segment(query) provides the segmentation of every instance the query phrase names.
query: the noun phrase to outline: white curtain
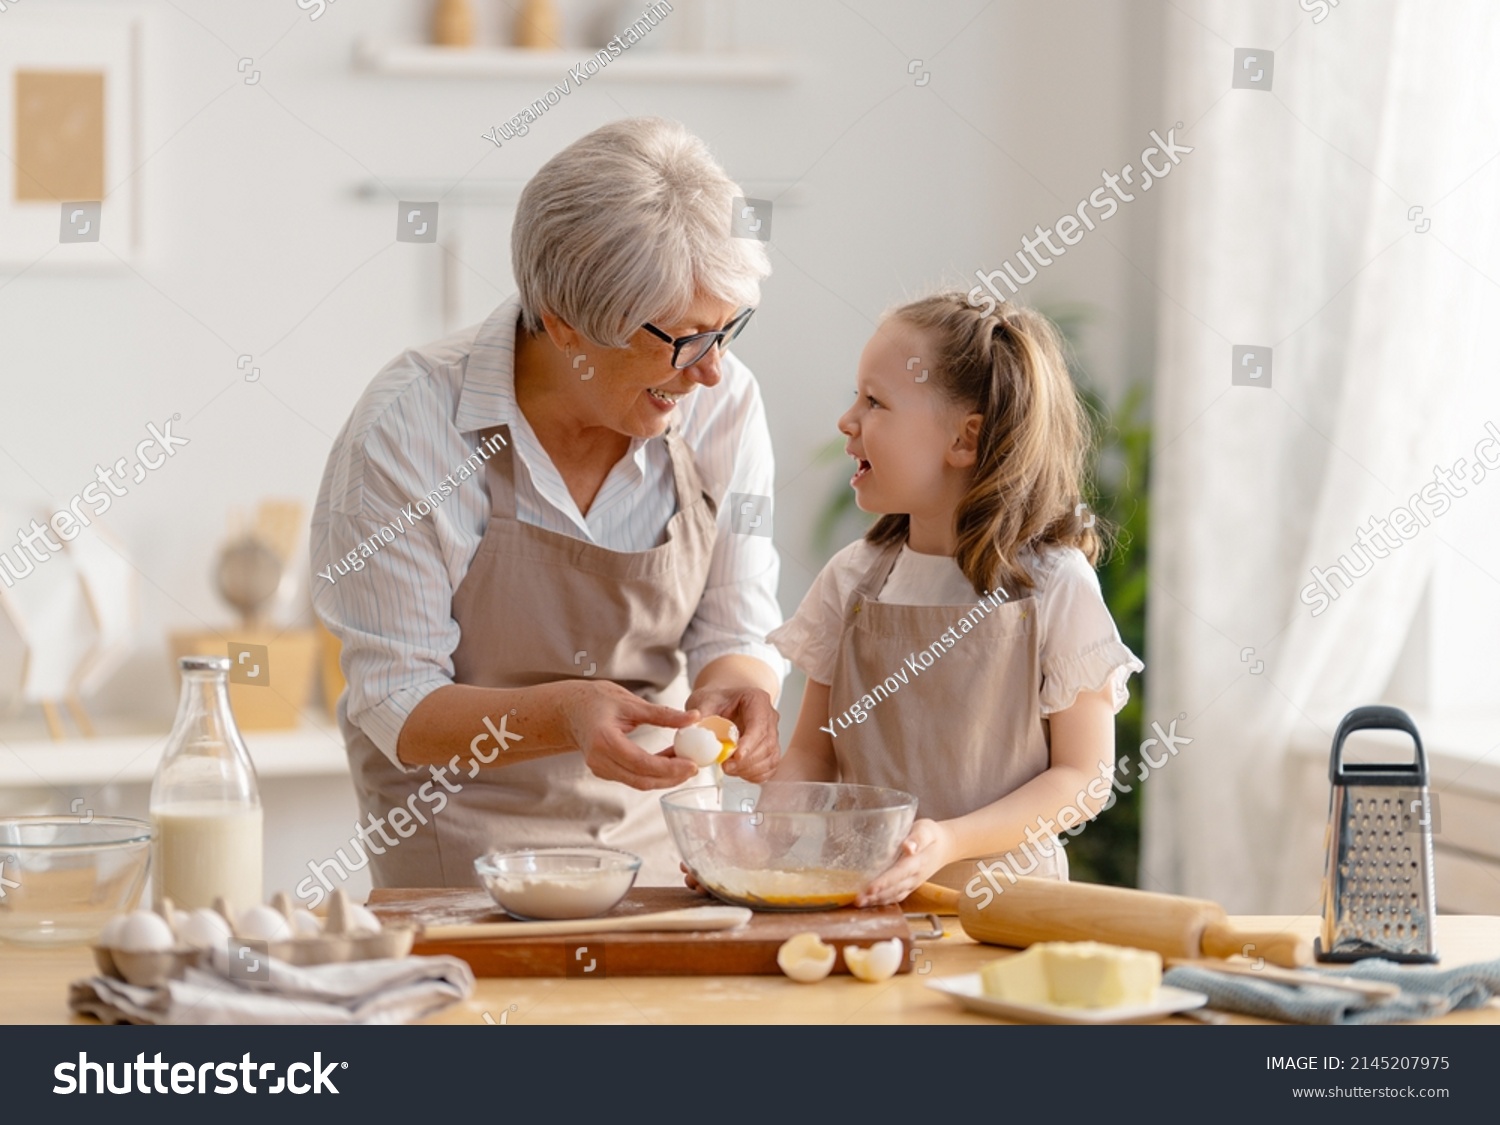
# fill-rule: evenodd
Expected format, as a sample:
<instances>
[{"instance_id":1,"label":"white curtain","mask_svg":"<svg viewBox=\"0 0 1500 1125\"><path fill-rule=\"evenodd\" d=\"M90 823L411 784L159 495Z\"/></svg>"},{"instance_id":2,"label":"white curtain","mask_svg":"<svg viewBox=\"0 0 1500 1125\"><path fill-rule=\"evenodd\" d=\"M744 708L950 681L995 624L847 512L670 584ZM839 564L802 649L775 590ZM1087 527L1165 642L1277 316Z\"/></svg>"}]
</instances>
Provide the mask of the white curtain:
<instances>
[{"instance_id":1,"label":"white curtain","mask_svg":"<svg viewBox=\"0 0 1500 1125\"><path fill-rule=\"evenodd\" d=\"M1305 819L1326 809L1326 779L1317 798L1290 790L1292 732L1314 726L1328 744L1339 717L1355 706L1381 701L1437 560L1463 520L1496 520L1500 483L1481 484L1354 581L1317 617L1298 592L1343 556L1363 570L1356 532L1373 516L1384 517L1483 440L1499 383L1500 205L1500 7L1484 0L1361 0L1307 13L1294 4L1250 5L1226 2L1168 5L1164 118L1194 150L1175 173L1163 205L1155 439L1146 716L1191 737L1145 786L1141 886L1211 898L1240 913L1317 913L1316 874L1323 861ZM1231 88L1235 47L1274 53L1269 90ZM1231 385L1232 347L1270 348L1269 388Z\"/></svg>"}]
</instances>

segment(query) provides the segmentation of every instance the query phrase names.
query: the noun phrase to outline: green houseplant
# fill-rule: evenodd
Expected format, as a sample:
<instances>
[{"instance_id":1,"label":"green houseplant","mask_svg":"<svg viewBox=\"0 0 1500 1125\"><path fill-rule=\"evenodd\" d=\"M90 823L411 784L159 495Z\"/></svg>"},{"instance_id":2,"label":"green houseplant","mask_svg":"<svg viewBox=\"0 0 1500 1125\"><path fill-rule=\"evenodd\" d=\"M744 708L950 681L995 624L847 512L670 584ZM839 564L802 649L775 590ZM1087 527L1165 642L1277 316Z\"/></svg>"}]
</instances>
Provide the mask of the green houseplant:
<instances>
[{"instance_id":1,"label":"green houseplant","mask_svg":"<svg viewBox=\"0 0 1500 1125\"><path fill-rule=\"evenodd\" d=\"M1106 534L1106 550L1096 565L1102 592L1124 643L1136 654L1144 653L1148 582L1149 480L1151 437L1147 385L1135 380L1112 403L1092 385L1076 358L1075 343L1087 319L1087 311L1075 305L1041 310L1055 322L1067 341L1071 374L1094 422L1096 450L1089 481L1090 504ZM1067 844L1072 879L1135 887L1138 876L1141 783L1121 772L1121 779L1132 791L1116 793L1116 803ZM853 490L842 481L817 516L813 542L825 554L867 529L872 519L856 507ZM1132 678L1130 700L1115 718L1116 757L1130 754L1132 765L1140 759L1136 749L1142 741L1144 673ZM821 462L845 461L842 437L821 448L816 459Z\"/></svg>"}]
</instances>

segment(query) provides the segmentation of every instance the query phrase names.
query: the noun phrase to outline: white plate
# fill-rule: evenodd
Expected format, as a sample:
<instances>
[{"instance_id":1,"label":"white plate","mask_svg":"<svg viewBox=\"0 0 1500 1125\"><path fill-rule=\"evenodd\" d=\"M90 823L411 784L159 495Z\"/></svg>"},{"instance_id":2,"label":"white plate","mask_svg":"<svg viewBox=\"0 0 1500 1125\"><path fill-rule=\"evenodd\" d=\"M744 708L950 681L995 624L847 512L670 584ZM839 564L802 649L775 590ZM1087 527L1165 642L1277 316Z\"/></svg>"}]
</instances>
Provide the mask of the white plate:
<instances>
[{"instance_id":1,"label":"white plate","mask_svg":"<svg viewBox=\"0 0 1500 1125\"><path fill-rule=\"evenodd\" d=\"M1024 1004L1001 1000L984 994L978 972L929 981L928 987L947 994L965 1008L978 1013L1028 1023L1069 1024L1097 1024L1141 1022L1159 1019L1168 1015L1206 1005L1208 998L1205 994L1165 985L1159 986L1155 999L1148 1004L1089 1009L1083 1008Z\"/></svg>"}]
</instances>

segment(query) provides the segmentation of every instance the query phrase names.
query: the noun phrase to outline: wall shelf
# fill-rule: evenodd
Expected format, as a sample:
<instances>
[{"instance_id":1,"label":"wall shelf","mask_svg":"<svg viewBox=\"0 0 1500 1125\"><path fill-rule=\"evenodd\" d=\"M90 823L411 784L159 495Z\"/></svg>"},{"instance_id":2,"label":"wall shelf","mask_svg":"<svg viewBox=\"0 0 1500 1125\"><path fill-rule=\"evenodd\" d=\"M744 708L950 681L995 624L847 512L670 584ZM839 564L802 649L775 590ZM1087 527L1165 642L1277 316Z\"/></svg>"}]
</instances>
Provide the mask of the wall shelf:
<instances>
[{"instance_id":1,"label":"wall shelf","mask_svg":"<svg viewBox=\"0 0 1500 1125\"><path fill-rule=\"evenodd\" d=\"M170 732L152 734L79 738L64 741L34 740L5 742L0 749L0 790L49 789L74 795L107 784L151 783ZM292 731L247 731L241 732L260 778L305 777L348 777L349 767L342 739L336 728L308 725Z\"/></svg>"},{"instance_id":2,"label":"wall shelf","mask_svg":"<svg viewBox=\"0 0 1500 1125\"><path fill-rule=\"evenodd\" d=\"M361 38L354 44L354 65L357 70L394 77L431 78L486 78L537 81L549 84L561 82L570 70L594 56L587 48L551 51L505 48L447 48L424 45L388 44ZM773 56L722 52L655 51L624 52L586 80L604 79L646 83L684 83L738 85L772 85L790 83L796 72L788 59Z\"/></svg>"}]
</instances>

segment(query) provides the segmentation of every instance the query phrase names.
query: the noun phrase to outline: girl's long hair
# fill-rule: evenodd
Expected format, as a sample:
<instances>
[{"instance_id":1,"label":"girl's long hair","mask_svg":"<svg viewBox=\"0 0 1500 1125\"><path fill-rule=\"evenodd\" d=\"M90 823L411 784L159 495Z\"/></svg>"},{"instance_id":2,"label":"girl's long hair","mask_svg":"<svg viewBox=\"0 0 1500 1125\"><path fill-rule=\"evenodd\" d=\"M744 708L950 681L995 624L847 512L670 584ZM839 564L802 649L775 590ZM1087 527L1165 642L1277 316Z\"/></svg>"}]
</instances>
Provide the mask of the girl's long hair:
<instances>
[{"instance_id":1,"label":"girl's long hair","mask_svg":"<svg viewBox=\"0 0 1500 1125\"><path fill-rule=\"evenodd\" d=\"M1018 557L1023 549L1055 545L1078 547L1093 566L1101 553L1103 530L1086 507L1085 477L1094 439L1088 414L1070 376L1060 336L1046 316L1006 301L986 315L959 290L945 290L899 307L888 314L919 330L936 354L923 357L932 373L934 387L960 408L983 415L971 484L956 510L956 562L980 596L1000 588L1012 596L1030 590L1033 582ZM905 514L882 515L865 536L876 546L905 541L910 518Z\"/></svg>"}]
</instances>

